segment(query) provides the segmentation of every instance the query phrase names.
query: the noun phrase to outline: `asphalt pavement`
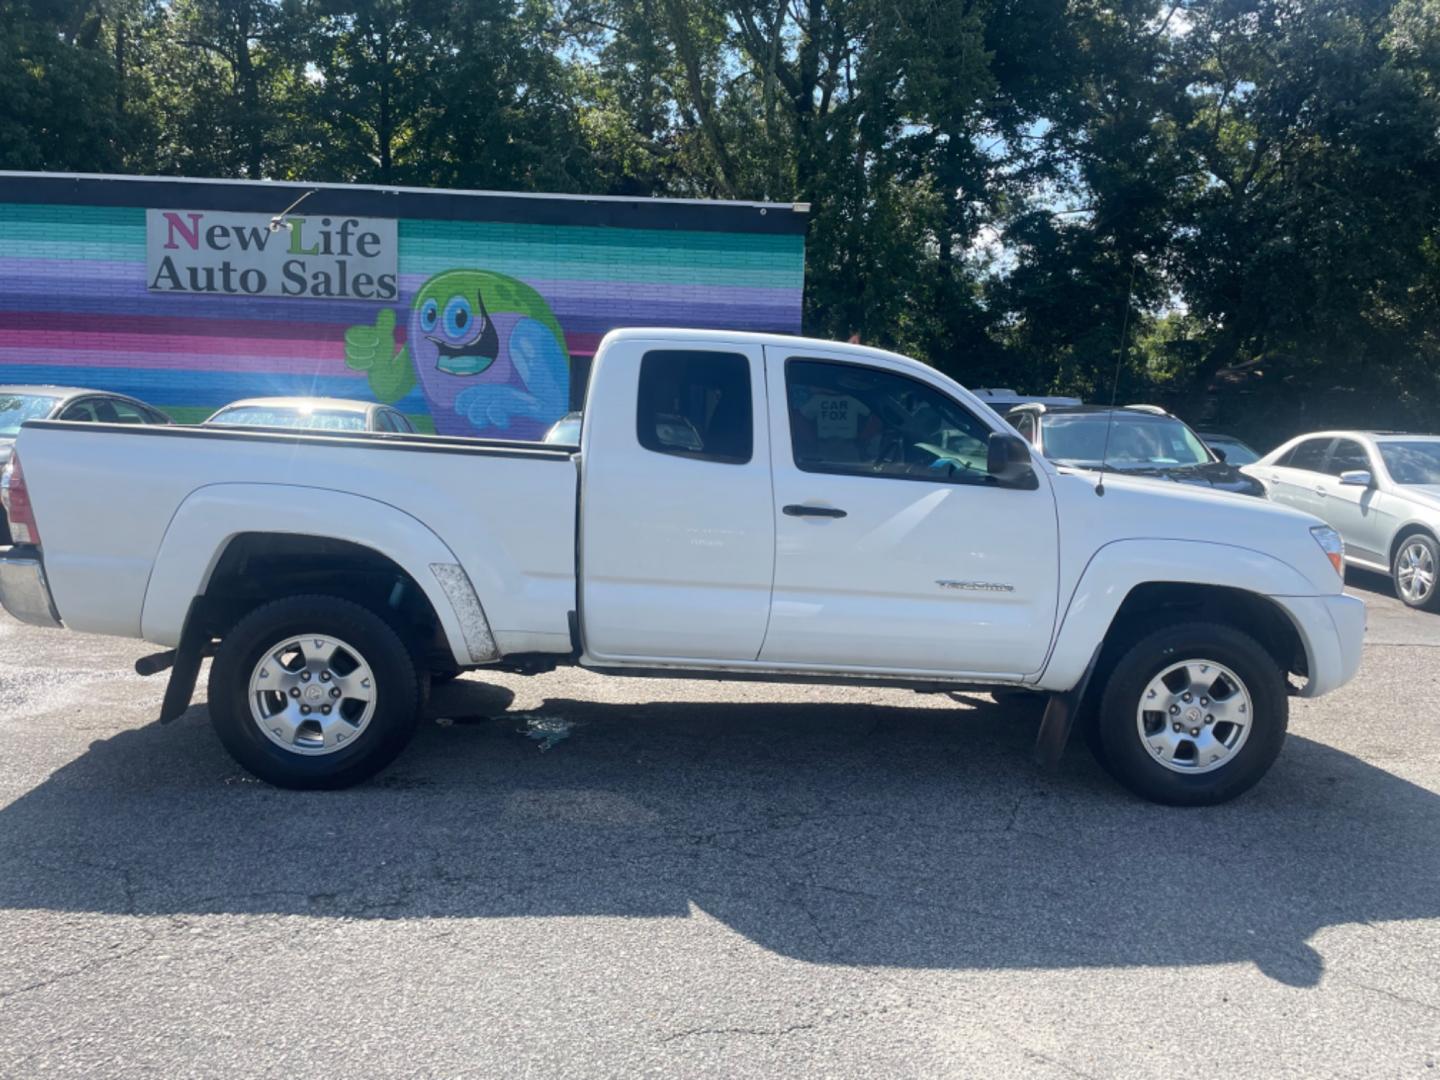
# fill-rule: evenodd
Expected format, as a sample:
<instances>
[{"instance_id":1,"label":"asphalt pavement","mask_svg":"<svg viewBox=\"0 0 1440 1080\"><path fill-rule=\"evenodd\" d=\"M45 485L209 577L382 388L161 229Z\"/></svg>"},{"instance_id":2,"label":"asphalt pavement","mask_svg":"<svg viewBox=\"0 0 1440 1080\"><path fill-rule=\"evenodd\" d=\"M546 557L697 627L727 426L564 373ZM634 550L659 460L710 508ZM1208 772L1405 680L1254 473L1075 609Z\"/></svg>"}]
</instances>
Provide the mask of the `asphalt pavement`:
<instances>
[{"instance_id":1,"label":"asphalt pavement","mask_svg":"<svg viewBox=\"0 0 1440 1080\"><path fill-rule=\"evenodd\" d=\"M1260 787L1227 807L1185 811L1152 806L1123 793L1074 745L1054 775L1030 764L1039 710L978 695L600 677L570 670L537 677L466 678L435 693L433 715L400 761L370 785L339 793L282 793L250 779L221 751L200 704L166 728L154 723L164 684L132 673L143 643L31 630L0 615L0 1076L510 1076L1440 1077L1440 618L1404 610L1380 579L1358 574L1350 585L1371 609L1366 659L1356 682L1320 701L1295 701L1287 749Z\"/></svg>"}]
</instances>

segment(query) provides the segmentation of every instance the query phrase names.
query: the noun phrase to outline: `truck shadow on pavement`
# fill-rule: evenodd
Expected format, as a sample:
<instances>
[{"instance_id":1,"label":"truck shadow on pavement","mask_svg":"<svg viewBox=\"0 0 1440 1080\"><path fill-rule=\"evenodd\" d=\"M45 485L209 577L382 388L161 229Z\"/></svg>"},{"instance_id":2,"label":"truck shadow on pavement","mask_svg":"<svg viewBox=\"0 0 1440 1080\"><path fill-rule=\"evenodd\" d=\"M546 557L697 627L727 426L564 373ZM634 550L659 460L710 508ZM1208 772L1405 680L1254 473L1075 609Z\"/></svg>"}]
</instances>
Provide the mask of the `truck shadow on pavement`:
<instances>
[{"instance_id":1,"label":"truck shadow on pavement","mask_svg":"<svg viewBox=\"0 0 1440 1080\"><path fill-rule=\"evenodd\" d=\"M1316 985L1324 965L1309 939L1328 925L1440 917L1440 797L1328 746L1294 734L1269 779L1229 807L1183 811L1147 805L1114 787L1077 743L1056 775L1041 774L1028 759L1038 713L982 700L962 709L842 704L833 690L812 704L673 702L610 705L553 698L534 714L507 712L509 693L465 679L435 698L450 727L428 722L403 758L372 784L339 793L279 792L244 776L221 751L199 706L170 728L152 725L102 740L0 812L0 907L143 915L261 913L387 919L589 916L689 918L697 908L770 951L816 963L937 968L1052 968L1252 962L1284 984ZM532 737L536 715L570 736L543 753Z\"/></svg>"}]
</instances>

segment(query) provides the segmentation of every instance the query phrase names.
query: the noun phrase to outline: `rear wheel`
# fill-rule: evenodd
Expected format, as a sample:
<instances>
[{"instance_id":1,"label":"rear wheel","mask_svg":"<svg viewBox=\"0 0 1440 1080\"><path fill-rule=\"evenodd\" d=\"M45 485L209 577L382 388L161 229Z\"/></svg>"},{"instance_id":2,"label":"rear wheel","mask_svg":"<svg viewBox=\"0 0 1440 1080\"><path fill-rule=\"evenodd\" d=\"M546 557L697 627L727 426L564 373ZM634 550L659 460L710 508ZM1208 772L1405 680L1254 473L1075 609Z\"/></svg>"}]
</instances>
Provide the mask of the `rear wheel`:
<instances>
[{"instance_id":1,"label":"rear wheel","mask_svg":"<svg viewBox=\"0 0 1440 1080\"><path fill-rule=\"evenodd\" d=\"M1268 771L1282 747L1288 721L1288 699L1284 673L1257 641L1228 625L1198 622L1157 630L1139 639L1120 658L1108 675L1094 730L1100 762L1128 789L1150 800L1171 805L1211 805L1227 801L1249 789Z\"/></svg>"},{"instance_id":2,"label":"rear wheel","mask_svg":"<svg viewBox=\"0 0 1440 1080\"><path fill-rule=\"evenodd\" d=\"M1437 587L1437 568L1440 564L1440 548L1432 537L1420 532L1402 538L1392 565L1392 574L1397 594L1404 603L1411 607L1432 612L1440 610L1440 591Z\"/></svg>"},{"instance_id":3,"label":"rear wheel","mask_svg":"<svg viewBox=\"0 0 1440 1080\"><path fill-rule=\"evenodd\" d=\"M234 758L256 776L278 786L292 788L342 788L362 781L389 764L401 752L416 728L424 686L408 649L387 622L360 605L330 596L301 596L268 603L242 618L223 639L210 672L209 709L215 731Z\"/></svg>"}]
</instances>

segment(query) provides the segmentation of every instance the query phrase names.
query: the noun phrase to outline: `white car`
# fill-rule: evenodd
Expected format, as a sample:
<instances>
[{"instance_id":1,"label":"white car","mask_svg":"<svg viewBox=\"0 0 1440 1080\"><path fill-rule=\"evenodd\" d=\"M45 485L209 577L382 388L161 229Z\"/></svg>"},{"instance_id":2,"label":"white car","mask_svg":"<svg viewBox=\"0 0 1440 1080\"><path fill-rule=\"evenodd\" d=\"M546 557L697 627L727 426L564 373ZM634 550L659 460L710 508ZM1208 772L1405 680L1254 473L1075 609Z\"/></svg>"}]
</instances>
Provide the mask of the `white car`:
<instances>
[{"instance_id":1,"label":"white car","mask_svg":"<svg viewBox=\"0 0 1440 1080\"><path fill-rule=\"evenodd\" d=\"M1392 576L1399 597L1409 606L1430 611L1440 610L1440 593L1436 580L1440 557L1440 436L1354 431L1329 431L1308 434L1292 439L1243 470L1264 483L1270 499L1314 515L1334 527L1345 541L1345 562Z\"/></svg>"},{"instance_id":2,"label":"white car","mask_svg":"<svg viewBox=\"0 0 1440 1080\"><path fill-rule=\"evenodd\" d=\"M601 673L1047 693L1040 752L1052 761L1080 716L1111 774L1153 800L1192 805L1226 801L1255 784L1282 749L1294 674L1305 697L1323 694L1350 680L1360 663L1365 605L1342 591L1339 536L1315 518L1260 500L1112 474L1104 481L1056 468L966 389L928 365L877 349L786 336L666 328L608 333L593 360L579 447L446 437L418 439L212 428L141 428L42 422L24 427L5 490L32 542L0 557L0 603L33 624L144 638L168 650L138 665L146 674L173 667L160 716L171 720L188 706L203 656L211 654L208 713L223 744L252 773L284 787L337 787L359 782L392 761L413 733L431 674L485 668L527 674L572 664Z\"/></svg>"},{"instance_id":3,"label":"white car","mask_svg":"<svg viewBox=\"0 0 1440 1080\"><path fill-rule=\"evenodd\" d=\"M334 432L359 431L413 434L415 429L404 414L389 406L361 400L315 397L262 397L236 401L219 409L204 422L204 426L279 428Z\"/></svg>"}]
</instances>

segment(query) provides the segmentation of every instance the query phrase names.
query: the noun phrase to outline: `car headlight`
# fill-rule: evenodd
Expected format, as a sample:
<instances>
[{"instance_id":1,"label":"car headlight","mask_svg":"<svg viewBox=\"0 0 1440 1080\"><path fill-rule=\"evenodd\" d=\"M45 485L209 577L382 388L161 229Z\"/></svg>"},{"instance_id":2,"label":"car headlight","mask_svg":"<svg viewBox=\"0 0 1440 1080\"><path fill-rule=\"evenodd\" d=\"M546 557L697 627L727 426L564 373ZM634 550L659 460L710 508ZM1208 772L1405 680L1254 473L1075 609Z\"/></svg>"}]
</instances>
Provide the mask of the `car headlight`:
<instances>
[{"instance_id":1,"label":"car headlight","mask_svg":"<svg viewBox=\"0 0 1440 1080\"><path fill-rule=\"evenodd\" d=\"M1333 528L1327 525L1317 525L1310 529L1311 533L1332 564L1337 574L1344 578L1344 543L1339 533Z\"/></svg>"}]
</instances>

